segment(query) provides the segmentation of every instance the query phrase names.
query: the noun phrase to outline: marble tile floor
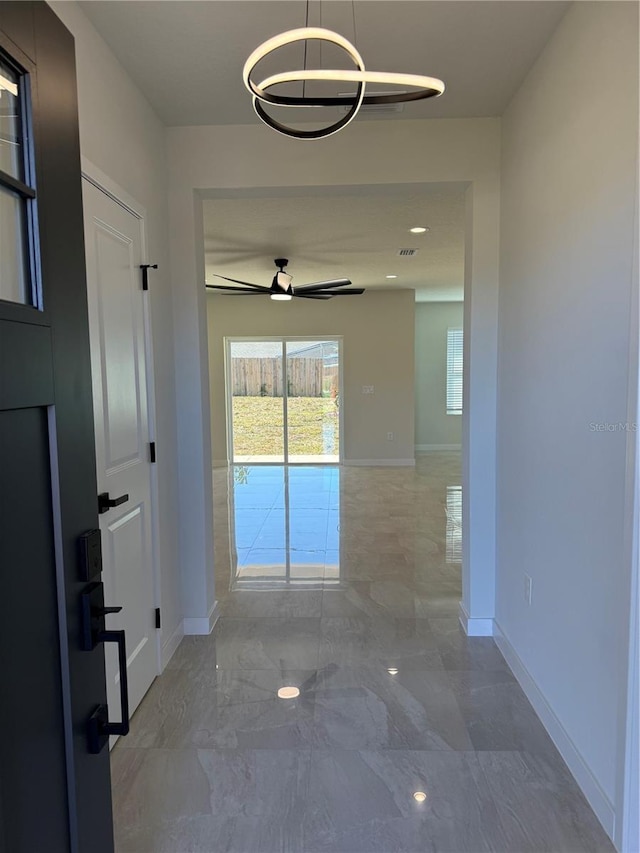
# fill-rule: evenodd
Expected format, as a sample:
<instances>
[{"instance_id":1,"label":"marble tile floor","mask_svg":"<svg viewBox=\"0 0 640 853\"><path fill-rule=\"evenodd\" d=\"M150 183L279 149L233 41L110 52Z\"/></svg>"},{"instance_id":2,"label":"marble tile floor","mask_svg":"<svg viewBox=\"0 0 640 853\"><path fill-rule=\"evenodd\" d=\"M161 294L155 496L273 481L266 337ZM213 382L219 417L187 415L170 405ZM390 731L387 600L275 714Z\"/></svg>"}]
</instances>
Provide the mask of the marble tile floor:
<instances>
[{"instance_id":1,"label":"marble tile floor","mask_svg":"<svg viewBox=\"0 0 640 853\"><path fill-rule=\"evenodd\" d=\"M416 469L245 467L215 474L216 589L222 613L211 637L186 637L133 716L131 734L111 752L117 853L330 853L577 853L614 850L491 638L465 638L457 619L460 584L459 456L440 452L419 458ZM299 688L298 698L280 699L276 693L285 685ZM420 803L412 795L421 790L427 797Z\"/></svg>"}]
</instances>

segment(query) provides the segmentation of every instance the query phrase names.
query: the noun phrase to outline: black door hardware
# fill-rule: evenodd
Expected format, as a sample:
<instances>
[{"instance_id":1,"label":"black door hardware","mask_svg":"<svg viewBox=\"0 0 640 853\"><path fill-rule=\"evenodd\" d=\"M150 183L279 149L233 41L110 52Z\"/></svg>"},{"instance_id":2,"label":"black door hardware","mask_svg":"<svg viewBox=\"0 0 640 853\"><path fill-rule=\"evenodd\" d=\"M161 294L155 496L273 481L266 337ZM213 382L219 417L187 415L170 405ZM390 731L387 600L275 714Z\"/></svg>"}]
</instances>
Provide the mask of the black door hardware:
<instances>
[{"instance_id":1,"label":"black door hardware","mask_svg":"<svg viewBox=\"0 0 640 853\"><path fill-rule=\"evenodd\" d=\"M142 275L143 279L142 286L143 291L148 291L148 269L158 269L158 264L141 264L140 268L142 271Z\"/></svg>"},{"instance_id":2,"label":"black door hardware","mask_svg":"<svg viewBox=\"0 0 640 853\"><path fill-rule=\"evenodd\" d=\"M97 706L88 721L88 744L89 752L93 754L99 753L107 743L110 735L117 735L126 736L129 732L130 723L129 715L126 642L124 630L104 631L100 638L102 642L115 642L118 646L118 657L119 661L121 718L121 722L113 722L108 720L108 708L104 705Z\"/></svg>"},{"instance_id":3,"label":"black door hardware","mask_svg":"<svg viewBox=\"0 0 640 853\"><path fill-rule=\"evenodd\" d=\"M120 681L121 722L109 722L107 705L100 705L95 708L88 721L88 746L91 753L98 753L104 748L110 735L126 735L129 731L129 711L126 642L124 630L107 630L105 624L105 615L120 612L123 607L105 607L104 602L104 587L100 581L88 584L81 596L81 617L82 633L80 646L83 650L92 651L100 643L112 642L117 644L118 650Z\"/></svg>"},{"instance_id":4,"label":"black door hardware","mask_svg":"<svg viewBox=\"0 0 640 853\"><path fill-rule=\"evenodd\" d=\"M99 578L102 570L101 533L99 529L94 529L86 532L80 536L78 541L79 547L79 558L80 580L88 582Z\"/></svg>"},{"instance_id":5,"label":"black door hardware","mask_svg":"<svg viewBox=\"0 0 640 853\"><path fill-rule=\"evenodd\" d=\"M111 508L122 505L124 503L129 500L129 495L125 494L113 499L111 499L108 492L98 494L98 511L100 515L106 512Z\"/></svg>"},{"instance_id":6,"label":"black door hardware","mask_svg":"<svg viewBox=\"0 0 640 853\"><path fill-rule=\"evenodd\" d=\"M103 641L102 636L107 632L104 615L121 612L122 607L104 607L104 588L102 582L92 582L86 587L81 596L81 621L82 627L81 648L86 651L92 651L98 644Z\"/></svg>"}]
</instances>

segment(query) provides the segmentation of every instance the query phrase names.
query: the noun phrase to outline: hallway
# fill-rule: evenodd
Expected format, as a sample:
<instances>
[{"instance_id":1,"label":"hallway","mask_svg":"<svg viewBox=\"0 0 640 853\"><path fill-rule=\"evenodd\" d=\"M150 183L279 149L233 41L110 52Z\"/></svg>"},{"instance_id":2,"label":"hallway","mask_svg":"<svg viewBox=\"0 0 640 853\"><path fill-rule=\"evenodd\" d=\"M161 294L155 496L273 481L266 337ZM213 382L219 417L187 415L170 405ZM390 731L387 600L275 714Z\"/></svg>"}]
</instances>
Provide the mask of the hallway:
<instances>
[{"instance_id":1,"label":"hallway","mask_svg":"<svg viewBox=\"0 0 640 853\"><path fill-rule=\"evenodd\" d=\"M439 453L419 457L416 468L248 467L217 469L214 475L216 568L216 592L222 614L211 636L186 638L135 714L129 736L121 739L111 755L117 850L122 853L425 853L611 851L612 847L491 638L465 638L456 617L460 598L460 462L458 454ZM297 698L278 698L283 687L299 689Z\"/></svg>"}]
</instances>

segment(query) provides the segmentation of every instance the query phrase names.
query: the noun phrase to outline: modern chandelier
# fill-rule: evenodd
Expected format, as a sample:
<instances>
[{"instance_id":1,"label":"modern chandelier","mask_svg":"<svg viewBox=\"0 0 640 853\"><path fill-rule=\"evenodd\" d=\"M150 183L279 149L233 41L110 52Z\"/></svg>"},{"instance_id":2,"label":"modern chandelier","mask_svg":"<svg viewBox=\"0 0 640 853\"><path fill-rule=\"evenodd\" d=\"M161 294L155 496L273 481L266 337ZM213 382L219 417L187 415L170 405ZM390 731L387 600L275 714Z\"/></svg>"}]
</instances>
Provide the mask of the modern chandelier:
<instances>
[{"instance_id":1,"label":"modern chandelier","mask_svg":"<svg viewBox=\"0 0 640 853\"><path fill-rule=\"evenodd\" d=\"M260 45L250 54L243 68L243 82L251 94L254 109L259 118L268 126L286 136L298 139L321 139L334 134L348 125L357 115L362 105L394 104L440 96L445 88L443 81L433 77L412 74L366 71L362 57L354 45L340 34L321 27L306 27L290 30L270 38ZM354 64L356 70L326 69L310 70L304 69L274 74L256 83L252 76L255 68L260 61L278 49L297 42L306 42L310 40L318 40L332 43L343 49ZM331 126L315 130L301 130L289 127L279 122L267 113L263 104L290 107L332 107L349 106L348 112ZM357 90L352 96L309 96L305 90L307 81L351 82L357 84ZM280 85L294 82L304 83L301 96L279 95L270 90ZM398 86L412 90L393 93L366 94L366 86L371 83ZM307 25L308 21L308 4L307 0Z\"/></svg>"}]
</instances>

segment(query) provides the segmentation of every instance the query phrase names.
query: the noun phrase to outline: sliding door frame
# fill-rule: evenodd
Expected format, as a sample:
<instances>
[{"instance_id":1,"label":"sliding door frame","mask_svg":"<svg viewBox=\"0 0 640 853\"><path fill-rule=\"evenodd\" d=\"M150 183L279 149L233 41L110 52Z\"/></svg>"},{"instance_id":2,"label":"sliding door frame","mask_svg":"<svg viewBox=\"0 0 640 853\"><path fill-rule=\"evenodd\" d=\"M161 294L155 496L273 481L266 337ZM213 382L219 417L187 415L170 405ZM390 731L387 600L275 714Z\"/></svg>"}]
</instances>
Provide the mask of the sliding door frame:
<instances>
[{"instance_id":1,"label":"sliding door frame","mask_svg":"<svg viewBox=\"0 0 640 853\"><path fill-rule=\"evenodd\" d=\"M283 462L251 462L250 465L269 465L278 464L306 466L343 464L344 425L344 392L343 369L343 335L311 336L253 336L224 336L225 378L226 432L227 457L230 465L239 464L234 462L233 437L233 398L231 378L231 344L241 342L269 342L280 343L282 347L283 426ZM287 343L300 342L318 343L326 341L338 343L338 370L340 403L338 409L339 439L338 446L338 461L289 462L287 357L286 348Z\"/></svg>"}]
</instances>

